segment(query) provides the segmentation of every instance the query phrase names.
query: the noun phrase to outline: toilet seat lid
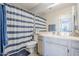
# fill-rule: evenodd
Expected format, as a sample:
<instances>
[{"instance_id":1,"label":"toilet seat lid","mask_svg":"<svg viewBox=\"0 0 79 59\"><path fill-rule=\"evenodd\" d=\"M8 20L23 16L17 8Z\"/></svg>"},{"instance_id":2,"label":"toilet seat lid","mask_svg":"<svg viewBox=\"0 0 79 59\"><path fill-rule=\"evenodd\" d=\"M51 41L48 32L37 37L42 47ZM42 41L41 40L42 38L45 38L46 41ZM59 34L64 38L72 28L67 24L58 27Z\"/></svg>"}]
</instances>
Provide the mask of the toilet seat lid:
<instances>
[{"instance_id":1,"label":"toilet seat lid","mask_svg":"<svg viewBox=\"0 0 79 59\"><path fill-rule=\"evenodd\" d=\"M26 45L34 45L38 42L34 41L29 41L31 42L26 43Z\"/></svg>"}]
</instances>

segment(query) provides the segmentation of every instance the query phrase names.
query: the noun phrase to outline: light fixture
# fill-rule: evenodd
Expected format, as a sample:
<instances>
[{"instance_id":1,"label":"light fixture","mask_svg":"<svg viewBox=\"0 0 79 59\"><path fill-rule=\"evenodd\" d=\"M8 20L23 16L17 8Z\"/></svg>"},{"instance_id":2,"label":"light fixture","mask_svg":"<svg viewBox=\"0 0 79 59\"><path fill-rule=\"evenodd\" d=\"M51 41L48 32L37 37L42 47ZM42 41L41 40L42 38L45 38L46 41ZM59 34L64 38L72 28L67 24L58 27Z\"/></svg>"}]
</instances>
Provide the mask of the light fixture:
<instances>
[{"instance_id":1,"label":"light fixture","mask_svg":"<svg viewBox=\"0 0 79 59\"><path fill-rule=\"evenodd\" d=\"M56 3L52 4L46 8L51 8L57 5L61 4L62 3Z\"/></svg>"}]
</instances>

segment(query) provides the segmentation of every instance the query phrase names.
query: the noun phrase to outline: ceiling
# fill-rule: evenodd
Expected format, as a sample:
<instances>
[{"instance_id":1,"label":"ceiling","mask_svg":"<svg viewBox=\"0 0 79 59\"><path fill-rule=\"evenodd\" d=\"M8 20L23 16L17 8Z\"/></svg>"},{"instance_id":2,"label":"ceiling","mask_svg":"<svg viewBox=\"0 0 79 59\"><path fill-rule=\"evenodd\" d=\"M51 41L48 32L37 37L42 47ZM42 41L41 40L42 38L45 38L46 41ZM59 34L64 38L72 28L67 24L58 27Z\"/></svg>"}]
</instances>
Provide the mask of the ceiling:
<instances>
[{"instance_id":1,"label":"ceiling","mask_svg":"<svg viewBox=\"0 0 79 59\"><path fill-rule=\"evenodd\" d=\"M26 10L30 11L34 13L37 13L43 10L48 6L52 4L53 3L10 3L10 5L12 5Z\"/></svg>"},{"instance_id":2,"label":"ceiling","mask_svg":"<svg viewBox=\"0 0 79 59\"><path fill-rule=\"evenodd\" d=\"M10 5L13 5L18 7L21 8L29 10L37 6L38 5L40 4L38 3L10 3Z\"/></svg>"},{"instance_id":3,"label":"ceiling","mask_svg":"<svg viewBox=\"0 0 79 59\"><path fill-rule=\"evenodd\" d=\"M43 15L47 13L48 13L53 10L57 10L63 7L73 5L75 3L61 3L58 5L51 7L53 8L48 8L49 6L55 4L53 3L10 3L10 4L18 7L29 11L33 13L39 14L42 15L43 13Z\"/></svg>"}]
</instances>

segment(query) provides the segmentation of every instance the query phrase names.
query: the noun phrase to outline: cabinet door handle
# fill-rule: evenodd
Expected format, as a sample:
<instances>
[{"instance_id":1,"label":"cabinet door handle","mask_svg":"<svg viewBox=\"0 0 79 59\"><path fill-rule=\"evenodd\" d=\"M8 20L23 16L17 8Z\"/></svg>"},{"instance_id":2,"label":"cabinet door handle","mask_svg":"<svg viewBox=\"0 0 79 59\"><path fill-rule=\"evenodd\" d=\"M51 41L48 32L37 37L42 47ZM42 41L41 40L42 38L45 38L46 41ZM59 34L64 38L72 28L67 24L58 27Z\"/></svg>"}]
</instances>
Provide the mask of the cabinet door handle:
<instances>
[{"instance_id":1,"label":"cabinet door handle","mask_svg":"<svg viewBox=\"0 0 79 59\"><path fill-rule=\"evenodd\" d=\"M69 49L67 49L68 54L69 53Z\"/></svg>"}]
</instances>

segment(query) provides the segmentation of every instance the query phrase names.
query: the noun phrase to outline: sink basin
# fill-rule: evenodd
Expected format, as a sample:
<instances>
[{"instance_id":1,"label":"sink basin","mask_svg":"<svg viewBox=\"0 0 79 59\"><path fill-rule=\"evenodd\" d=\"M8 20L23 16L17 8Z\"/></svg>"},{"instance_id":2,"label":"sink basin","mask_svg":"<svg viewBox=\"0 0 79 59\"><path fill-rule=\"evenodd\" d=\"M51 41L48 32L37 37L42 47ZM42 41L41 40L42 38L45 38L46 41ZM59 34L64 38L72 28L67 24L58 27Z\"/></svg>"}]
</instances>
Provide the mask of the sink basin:
<instances>
[{"instance_id":1,"label":"sink basin","mask_svg":"<svg viewBox=\"0 0 79 59\"><path fill-rule=\"evenodd\" d=\"M64 36L72 36L79 37L79 34L71 32L52 32L53 35Z\"/></svg>"},{"instance_id":2,"label":"sink basin","mask_svg":"<svg viewBox=\"0 0 79 59\"><path fill-rule=\"evenodd\" d=\"M79 37L79 34L75 33L74 33L69 36L72 36Z\"/></svg>"},{"instance_id":3,"label":"sink basin","mask_svg":"<svg viewBox=\"0 0 79 59\"><path fill-rule=\"evenodd\" d=\"M70 33L64 32L53 32L52 34L56 35L65 36L63 35L67 36L68 35L69 37Z\"/></svg>"}]
</instances>

